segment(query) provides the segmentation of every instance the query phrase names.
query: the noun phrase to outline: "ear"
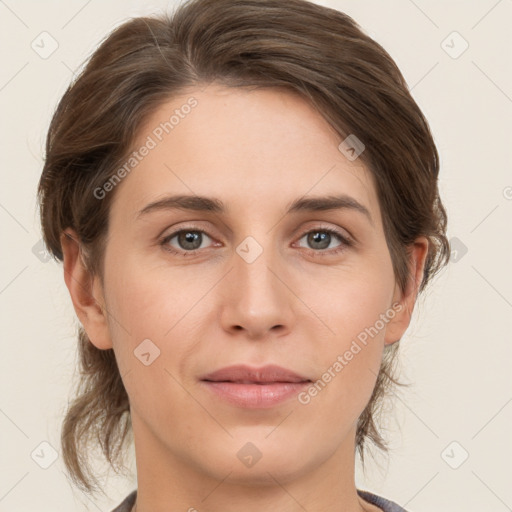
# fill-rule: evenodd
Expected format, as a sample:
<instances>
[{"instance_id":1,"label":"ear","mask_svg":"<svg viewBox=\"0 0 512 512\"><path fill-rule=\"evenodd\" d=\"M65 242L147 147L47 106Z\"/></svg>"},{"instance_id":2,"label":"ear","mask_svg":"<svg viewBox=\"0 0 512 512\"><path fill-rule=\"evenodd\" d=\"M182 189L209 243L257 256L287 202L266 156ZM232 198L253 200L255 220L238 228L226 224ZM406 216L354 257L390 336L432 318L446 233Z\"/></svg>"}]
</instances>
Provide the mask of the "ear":
<instances>
[{"instance_id":1,"label":"ear","mask_svg":"<svg viewBox=\"0 0 512 512\"><path fill-rule=\"evenodd\" d=\"M103 350L113 348L108 327L103 291L99 277L92 275L87 266L79 239L75 231L69 228L61 234L61 243L63 254L64 279L70 294L75 311L91 342L99 349Z\"/></svg>"},{"instance_id":2,"label":"ear","mask_svg":"<svg viewBox=\"0 0 512 512\"><path fill-rule=\"evenodd\" d=\"M419 237L411 246L409 251L409 279L406 289L403 293L396 283L392 304L395 315L387 324L385 336L385 344L390 345L400 340L409 326L417 296L419 287L423 278L424 267L428 250L428 239L424 237Z\"/></svg>"}]
</instances>

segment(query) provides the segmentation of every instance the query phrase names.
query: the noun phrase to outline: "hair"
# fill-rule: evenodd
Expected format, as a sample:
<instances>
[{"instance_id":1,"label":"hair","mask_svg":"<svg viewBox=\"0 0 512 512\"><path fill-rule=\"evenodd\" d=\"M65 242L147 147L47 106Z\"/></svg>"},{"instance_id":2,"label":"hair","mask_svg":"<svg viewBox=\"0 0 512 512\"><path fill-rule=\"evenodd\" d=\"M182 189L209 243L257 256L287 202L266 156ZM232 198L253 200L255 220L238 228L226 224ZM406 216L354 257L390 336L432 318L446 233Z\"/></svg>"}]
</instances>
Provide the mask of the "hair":
<instances>
[{"instance_id":1,"label":"hair","mask_svg":"<svg viewBox=\"0 0 512 512\"><path fill-rule=\"evenodd\" d=\"M76 230L89 272L104 280L103 256L108 236L109 210L115 191L98 200L93 191L106 183L129 155L134 140L144 122L163 103L188 90L215 82L226 87L280 88L297 93L310 102L343 139L353 133L366 147L359 157L374 178L395 279L403 292L412 277L409 267L410 247L418 236L426 236L429 244L419 293L449 259L449 244L446 235L447 216L438 192L439 158L430 128L392 57L375 41L369 37L351 17L339 11L302 0L191 0L177 7L174 12L129 19L113 30L99 45L64 94L56 108L48 130L44 166L37 191L44 243L54 258L63 261L61 236L66 227ZM129 402L112 349L100 351L90 341L82 326L78 327L80 381L63 420L61 439L63 458L67 471L76 485L86 492L96 492L99 486L89 463L90 447L100 445L104 456L114 470L123 453L125 440L131 431ZM364 465L364 449L368 440L386 453L389 447L379 432L377 418L381 402L393 384L401 385L394 374L398 342L385 347L373 394L357 422L356 445Z\"/></svg>"}]
</instances>

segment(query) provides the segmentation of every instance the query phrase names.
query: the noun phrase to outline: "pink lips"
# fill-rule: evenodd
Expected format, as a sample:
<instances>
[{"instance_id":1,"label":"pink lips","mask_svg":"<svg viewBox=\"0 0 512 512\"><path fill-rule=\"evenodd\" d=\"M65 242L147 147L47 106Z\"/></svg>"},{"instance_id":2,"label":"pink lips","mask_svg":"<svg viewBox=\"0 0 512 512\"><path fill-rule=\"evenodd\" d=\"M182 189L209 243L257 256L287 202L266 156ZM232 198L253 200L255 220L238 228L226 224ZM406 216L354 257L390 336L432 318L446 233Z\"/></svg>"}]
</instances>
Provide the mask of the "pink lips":
<instances>
[{"instance_id":1,"label":"pink lips","mask_svg":"<svg viewBox=\"0 0 512 512\"><path fill-rule=\"evenodd\" d=\"M251 408L266 408L274 406L299 393L311 380L292 371L275 365L269 365L259 368L253 368L243 365L238 365L221 369L204 376L200 379L207 387L211 391L219 397L238 407Z\"/></svg>"}]
</instances>

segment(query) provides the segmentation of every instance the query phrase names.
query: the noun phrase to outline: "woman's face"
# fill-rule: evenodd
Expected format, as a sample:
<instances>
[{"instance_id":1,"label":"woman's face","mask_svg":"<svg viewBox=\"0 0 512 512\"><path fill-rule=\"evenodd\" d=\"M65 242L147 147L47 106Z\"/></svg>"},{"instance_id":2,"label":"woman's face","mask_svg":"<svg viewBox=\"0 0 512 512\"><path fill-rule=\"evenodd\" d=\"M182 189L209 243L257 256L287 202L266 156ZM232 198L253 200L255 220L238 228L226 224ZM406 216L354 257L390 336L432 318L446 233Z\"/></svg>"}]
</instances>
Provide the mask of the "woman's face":
<instances>
[{"instance_id":1,"label":"woman's face","mask_svg":"<svg viewBox=\"0 0 512 512\"><path fill-rule=\"evenodd\" d=\"M372 395L385 343L395 342L406 330L416 294L402 295L396 285L374 184L360 159L338 148L342 141L321 116L297 95L273 89L252 91L212 86L194 89L161 106L140 131L133 148L139 154L119 175L121 182L96 192L98 196L115 193L110 215L109 233L104 264L104 289L96 282L96 293L108 312L105 325L89 317L82 321L97 348L113 348L129 398L138 459L162 467L169 464L221 479L230 474L232 479L268 480L272 474L280 483L332 461L353 461L356 422ZM217 383L203 380L214 371L240 365L256 371L252 373L229 372L212 377ZM296 378L277 373L257 371L272 364L294 373ZM324 198L338 198L338 207L322 208Z\"/></svg>"}]
</instances>

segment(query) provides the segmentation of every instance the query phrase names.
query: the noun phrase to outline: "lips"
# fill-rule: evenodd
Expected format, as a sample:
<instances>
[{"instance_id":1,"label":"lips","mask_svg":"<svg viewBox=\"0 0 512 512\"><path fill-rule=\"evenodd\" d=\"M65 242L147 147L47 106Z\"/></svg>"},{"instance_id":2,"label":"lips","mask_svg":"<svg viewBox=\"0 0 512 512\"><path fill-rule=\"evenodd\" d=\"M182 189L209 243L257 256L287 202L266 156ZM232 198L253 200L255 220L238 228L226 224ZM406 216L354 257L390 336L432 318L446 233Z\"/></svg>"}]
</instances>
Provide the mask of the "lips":
<instances>
[{"instance_id":1,"label":"lips","mask_svg":"<svg viewBox=\"0 0 512 512\"><path fill-rule=\"evenodd\" d=\"M254 368L244 365L238 365L223 368L203 376L200 380L211 382L228 382L240 384L258 384L262 385L274 383L296 383L311 382L311 380L291 370L275 365L269 365L259 368Z\"/></svg>"},{"instance_id":2,"label":"lips","mask_svg":"<svg viewBox=\"0 0 512 512\"><path fill-rule=\"evenodd\" d=\"M291 370L274 365L269 365L259 368L254 368L244 365L236 365L217 370L201 377L200 381L203 388L211 397L238 408L249 409L268 409L282 405L293 398L311 383L310 379Z\"/></svg>"}]
</instances>

